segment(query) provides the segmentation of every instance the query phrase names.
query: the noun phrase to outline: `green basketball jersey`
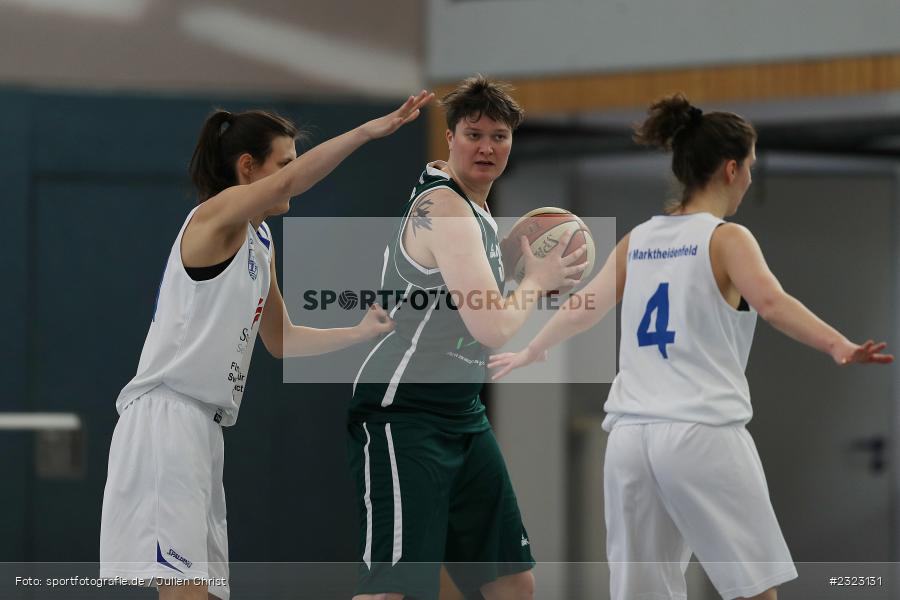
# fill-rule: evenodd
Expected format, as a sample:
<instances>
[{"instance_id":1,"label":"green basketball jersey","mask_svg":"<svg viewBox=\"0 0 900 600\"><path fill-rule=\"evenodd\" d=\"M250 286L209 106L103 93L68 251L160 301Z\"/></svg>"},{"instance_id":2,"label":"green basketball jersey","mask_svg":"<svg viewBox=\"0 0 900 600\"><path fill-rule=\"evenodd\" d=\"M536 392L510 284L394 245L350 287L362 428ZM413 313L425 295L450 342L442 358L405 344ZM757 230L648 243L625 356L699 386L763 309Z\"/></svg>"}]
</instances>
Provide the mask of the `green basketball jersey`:
<instances>
[{"instance_id":1,"label":"green basketball jersey","mask_svg":"<svg viewBox=\"0 0 900 600\"><path fill-rule=\"evenodd\" d=\"M426 268L413 261L402 246L404 228L414 209L423 217L429 198L416 205L421 196L440 188L452 190L459 198L440 200L466 202L481 231L483 248L498 287L502 292L504 277L496 222L487 211L469 200L459 185L446 173L429 164L414 187L396 231L385 248L381 289L402 293L403 300L388 310L397 325L394 330L376 342L357 374L349 416L351 421L425 421L456 431L480 431L489 427L479 395L485 381L488 350L470 335L457 308L462 299L458 292L448 290L439 268ZM465 302L483 302L490 297L487 290L473 290Z\"/></svg>"}]
</instances>

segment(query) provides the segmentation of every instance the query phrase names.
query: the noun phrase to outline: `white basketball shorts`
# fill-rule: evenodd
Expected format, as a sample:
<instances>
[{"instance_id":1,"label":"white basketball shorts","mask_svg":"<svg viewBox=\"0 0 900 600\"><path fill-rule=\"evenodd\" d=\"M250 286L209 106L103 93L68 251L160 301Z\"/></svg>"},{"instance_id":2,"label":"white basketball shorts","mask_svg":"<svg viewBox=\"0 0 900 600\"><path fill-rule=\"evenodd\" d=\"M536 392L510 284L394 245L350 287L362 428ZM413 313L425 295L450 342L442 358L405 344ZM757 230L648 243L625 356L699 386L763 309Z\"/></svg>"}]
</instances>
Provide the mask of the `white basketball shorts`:
<instances>
[{"instance_id":1,"label":"white basketball shorts","mask_svg":"<svg viewBox=\"0 0 900 600\"><path fill-rule=\"evenodd\" d=\"M687 598L684 573L693 552L719 593L725 600L754 596L798 576L771 505L763 469L753 439L743 426L710 426L692 423L665 422L649 424L618 426L610 433L605 462L604 484L607 549L611 578L612 600L666 600Z\"/></svg>"},{"instance_id":2,"label":"white basketball shorts","mask_svg":"<svg viewBox=\"0 0 900 600\"><path fill-rule=\"evenodd\" d=\"M100 578L118 578L134 585L154 585L193 582L208 584L210 593L224 600L229 598L226 509L223 485L224 448L221 428L213 419L213 413L197 401L179 394L164 386L159 386L129 404L123 410L113 433L102 509L100 551Z\"/></svg>"}]
</instances>

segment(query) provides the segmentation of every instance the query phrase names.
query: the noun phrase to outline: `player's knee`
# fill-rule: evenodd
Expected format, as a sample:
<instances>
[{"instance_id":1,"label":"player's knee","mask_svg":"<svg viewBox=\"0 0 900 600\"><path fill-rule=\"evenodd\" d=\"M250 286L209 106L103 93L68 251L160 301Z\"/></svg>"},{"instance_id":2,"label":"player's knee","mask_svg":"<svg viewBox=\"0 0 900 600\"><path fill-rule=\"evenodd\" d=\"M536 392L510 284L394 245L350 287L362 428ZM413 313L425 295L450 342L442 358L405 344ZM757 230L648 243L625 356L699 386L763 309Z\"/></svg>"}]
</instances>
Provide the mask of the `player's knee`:
<instances>
[{"instance_id":1,"label":"player's knee","mask_svg":"<svg viewBox=\"0 0 900 600\"><path fill-rule=\"evenodd\" d=\"M528 571L515 575L517 584L516 584L515 589L517 592L516 598L520 598L523 600L529 600L533 599L535 591L535 579L532 571Z\"/></svg>"},{"instance_id":2,"label":"player's knee","mask_svg":"<svg viewBox=\"0 0 900 600\"><path fill-rule=\"evenodd\" d=\"M534 598L535 582L532 571L527 571L502 577L480 588L486 600L530 600Z\"/></svg>"}]
</instances>

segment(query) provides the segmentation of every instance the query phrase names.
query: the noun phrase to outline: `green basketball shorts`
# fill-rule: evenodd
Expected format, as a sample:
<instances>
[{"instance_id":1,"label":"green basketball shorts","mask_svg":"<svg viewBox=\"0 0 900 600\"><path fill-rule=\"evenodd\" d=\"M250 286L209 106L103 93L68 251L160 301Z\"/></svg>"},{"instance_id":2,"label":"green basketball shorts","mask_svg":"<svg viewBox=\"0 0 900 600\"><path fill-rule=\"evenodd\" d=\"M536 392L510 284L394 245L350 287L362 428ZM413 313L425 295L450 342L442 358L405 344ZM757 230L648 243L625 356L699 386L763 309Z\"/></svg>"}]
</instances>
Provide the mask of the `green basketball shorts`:
<instances>
[{"instance_id":1,"label":"green basketball shorts","mask_svg":"<svg viewBox=\"0 0 900 600\"><path fill-rule=\"evenodd\" d=\"M479 587L498 578L531 569L534 563L516 499L502 455L491 430L474 433L452 433L419 423L351 422L348 426L348 456L357 492L360 539L359 552L361 559L357 594L402 593L410 600L438 599L440 565L444 563L457 586L467 598L481 598Z\"/></svg>"}]
</instances>

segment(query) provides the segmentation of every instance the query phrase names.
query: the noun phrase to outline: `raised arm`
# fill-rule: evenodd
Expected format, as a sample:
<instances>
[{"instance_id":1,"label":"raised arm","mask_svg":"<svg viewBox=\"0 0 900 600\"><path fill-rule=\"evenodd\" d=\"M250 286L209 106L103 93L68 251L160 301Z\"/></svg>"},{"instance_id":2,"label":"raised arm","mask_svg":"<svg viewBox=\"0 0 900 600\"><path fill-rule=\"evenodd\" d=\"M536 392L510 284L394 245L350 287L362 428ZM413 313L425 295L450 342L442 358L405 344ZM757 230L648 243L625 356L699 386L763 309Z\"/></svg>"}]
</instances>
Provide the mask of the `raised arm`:
<instances>
[{"instance_id":1,"label":"raised arm","mask_svg":"<svg viewBox=\"0 0 900 600\"><path fill-rule=\"evenodd\" d=\"M852 342L817 316L794 297L786 293L779 282L769 269L758 243L748 229L736 224L730 223L718 227L712 238L710 246L713 261L720 261L734 286L759 315L777 329L797 341L830 355L838 365L853 363L891 363L894 356L881 353L887 344L883 343L876 344L870 340L861 345Z\"/></svg>"},{"instance_id":2,"label":"raised arm","mask_svg":"<svg viewBox=\"0 0 900 600\"><path fill-rule=\"evenodd\" d=\"M622 298L625 284L629 234L625 234L610 254L601 270L584 288L570 297L527 346L519 352L494 355L490 357L488 365L489 369L498 369L491 378L497 381L516 368L520 368L537 360L543 360L549 348L596 325Z\"/></svg>"},{"instance_id":3,"label":"raised arm","mask_svg":"<svg viewBox=\"0 0 900 600\"><path fill-rule=\"evenodd\" d=\"M215 228L228 228L245 223L294 197L306 191L326 176L351 153L368 141L387 136L419 116L421 108L433 98L433 94L423 90L419 95L410 97L396 110L316 146L271 175L249 184L231 186L203 203L195 216Z\"/></svg>"},{"instance_id":4,"label":"raised arm","mask_svg":"<svg viewBox=\"0 0 900 600\"><path fill-rule=\"evenodd\" d=\"M534 257L526 241L521 241L526 263L525 276L515 292L507 297L501 295L485 253L480 228L465 200L452 191L440 189L427 196L432 200L432 228L419 233L421 241L434 258L449 290L460 294L462 299L475 298L477 302L464 301L459 307L460 315L473 338L483 345L494 348L502 346L516 333L533 309L541 292L577 283L572 278L583 270L583 266L573 266L583 254L583 248L563 258L562 253L567 244L568 236L562 240L555 250L542 259Z\"/></svg>"},{"instance_id":5,"label":"raised arm","mask_svg":"<svg viewBox=\"0 0 900 600\"><path fill-rule=\"evenodd\" d=\"M271 281L269 292L264 309L259 334L266 348L273 357L280 358L319 355L339 350L389 332L394 328L394 323L383 309L377 305L370 307L363 319L355 327L320 329L293 325L284 303L276 275L274 248L270 265Z\"/></svg>"}]
</instances>

